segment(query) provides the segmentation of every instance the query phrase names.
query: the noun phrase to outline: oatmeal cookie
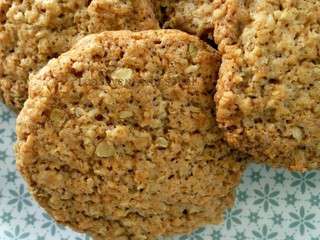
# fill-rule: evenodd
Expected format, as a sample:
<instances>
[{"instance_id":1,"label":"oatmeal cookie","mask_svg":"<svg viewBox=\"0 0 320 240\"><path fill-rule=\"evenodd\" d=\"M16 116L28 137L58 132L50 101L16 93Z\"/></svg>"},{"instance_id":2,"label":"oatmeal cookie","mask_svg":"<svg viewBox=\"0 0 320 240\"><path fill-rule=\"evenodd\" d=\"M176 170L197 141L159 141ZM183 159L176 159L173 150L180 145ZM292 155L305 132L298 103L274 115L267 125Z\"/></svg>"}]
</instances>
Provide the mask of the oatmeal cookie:
<instances>
[{"instance_id":1,"label":"oatmeal cookie","mask_svg":"<svg viewBox=\"0 0 320 240\"><path fill-rule=\"evenodd\" d=\"M217 120L224 129L229 143L241 150L251 154L261 161L276 167L284 167L301 171L320 167L320 51L320 1L314 0L286 0L282 1L278 0L254 1L246 1L241 11L245 10L250 21L245 20L241 17L231 22L228 28L241 29L241 32L234 43L229 39L224 47L223 60L218 83L216 99L217 107Z\"/></svg>"},{"instance_id":2,"label":"oatmeal cookie","mask_svg":"<svg viewBox=\"0 0 320 240\"><path fill-rule=\"evenodd\" d=\"M18 111L22 108L23 104L27 97L29 74L39 69L47 63L50 59L58 56L69 49L73 43L83 36L89 33L95 33L107 30L118 30L122 29L135 30L141 30L154 29L158 28L158 22L154 15L152 3L148 0L133 0L129 1L113 0L71 0L67 1L63 0L53 0L49 1L37 0L0 0L0 96L8 106Z\"/></svg>"},{"instance_id":3,"label":"oatmeal cookie","mask_svg":"<svg viewBox=\"0 0 320 240\"><path fill-rule=\"evenodd\" d=\"M244 157L230 148L223 140L223 135L215 122L213 93L220 62L219 54L196 37L176 30L158 30L135 33L129 31L107 32L86 37L75 45L70 51L51 61L31 79L28 99L17 120L17 166L28 183L33 196L58 222L70 226L79 231L87 232L97 239L152 239L157 236L188 232L202 224L211 223L221 223L225 209L231 207L234 201L234 192L245 164Z\"/></svg>"}]
</instances>

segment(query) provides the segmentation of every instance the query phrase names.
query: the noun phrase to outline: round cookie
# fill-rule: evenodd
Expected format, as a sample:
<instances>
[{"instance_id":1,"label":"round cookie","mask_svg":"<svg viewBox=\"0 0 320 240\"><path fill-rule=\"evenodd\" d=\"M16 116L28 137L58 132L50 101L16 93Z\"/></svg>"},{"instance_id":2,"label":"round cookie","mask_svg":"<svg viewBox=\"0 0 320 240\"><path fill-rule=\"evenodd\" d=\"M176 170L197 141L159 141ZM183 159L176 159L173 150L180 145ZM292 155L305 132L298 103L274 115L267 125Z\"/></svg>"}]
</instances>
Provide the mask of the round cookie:
<instances>
[{"instance_id":1,"label":"round cookie","mask_svg":"<svg viewBox=\"0 0 320 240\"><path fill-rule=\"evenodd\" d=\"M69 49L79 38L90 33L95 33L107 30L119 30L123 29L134 30L139 30L156 29L159 27L153 11L153 6L150 0L134 0L130 1L112 0L71 0L67 1L57 0L46 1L40 0L0 0L0 96L8 106L18 111L22 108L23 104L27 97L28 89L28 80L29 74L35 72L47 63L50 59L58 56Z\"/></svg>"},{"instance_id":2,"label":"round cookie","mask_svg":"<svg viewBox=\"0 0 320 240\"><path fill-rule=\"evenodd\" d=\"M244 14L238 14L239 18L230 23L227 27L242 30L234 43L227 37L229 44L224 44L223 62L221 67L216 96L217 108L217 120L224 129L228 142L237 148L253 155L256 159L276 167L285 167L295 170L303 171L320 167L320 63L320 33L320 2L315 0L311 1L299 0L269 1L246 1L238 11Z\"/></svg>"},{"instance_id":3,"label":"round cookie","mask_svg":"<svg viewBox=\"0 0 320 240\"><path fill-rule=\"evenodd\" d=\"M32 194L42 206L59 222L70 226L79 231L88 232L97 239L152 239L157 236L188 232L202 224L222 222L224 210L233 205L235 188L239 183L245 163L243 156L228 147L215 121L213 96L216 77L220 64L220 57L217 52L194 36L175 30L160 30L135 33L128 31L108 32L87 36L68 52L52 60L31 79L29 97L17 120L17 166L28 183Z\"/></svg>"}]
</instances>

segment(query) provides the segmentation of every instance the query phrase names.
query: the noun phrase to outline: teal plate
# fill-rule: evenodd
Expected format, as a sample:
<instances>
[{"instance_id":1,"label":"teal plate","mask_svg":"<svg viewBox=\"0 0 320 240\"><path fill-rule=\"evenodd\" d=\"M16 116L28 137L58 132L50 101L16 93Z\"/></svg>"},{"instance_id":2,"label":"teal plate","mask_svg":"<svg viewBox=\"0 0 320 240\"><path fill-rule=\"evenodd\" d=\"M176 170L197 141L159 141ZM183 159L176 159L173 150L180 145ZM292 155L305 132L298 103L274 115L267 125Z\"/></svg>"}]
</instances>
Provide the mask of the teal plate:
<instances>
[{"instance_id":1,"label":"teal plate","mask_svg":"<svg viewBox=\"0 0 320 240\"><path fill-rule=\"evenodd\" d=\"M244 174L240 185L237 190L236 206L225 213L225 222L220 225L201 228L186 236L180 236L170 239L179 240L320 240L320 172L314 171L303 173L290 172L282 169L275 170L262 165L250 165ZM90 240L88 236L78 234L62 226L56 224L31 198L24 183L15 167L15 160L13 152L13 145L15 141L15 115L0 103L0 240Z\"/></svg>"}]
</instances>

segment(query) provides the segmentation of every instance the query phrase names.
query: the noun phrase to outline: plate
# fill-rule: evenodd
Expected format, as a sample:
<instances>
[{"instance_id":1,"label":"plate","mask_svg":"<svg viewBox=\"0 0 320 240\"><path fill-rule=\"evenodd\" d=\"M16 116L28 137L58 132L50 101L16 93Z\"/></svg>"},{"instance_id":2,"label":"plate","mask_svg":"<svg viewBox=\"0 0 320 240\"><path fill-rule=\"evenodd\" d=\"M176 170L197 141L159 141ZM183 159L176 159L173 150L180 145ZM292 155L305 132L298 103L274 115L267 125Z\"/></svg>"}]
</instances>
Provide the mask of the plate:
<instances>
[{"instance_id":1,"label":"plate","mask_svg":"<svg viewBox=\"0 0 320 240\"><path fill-rule=\"evenodd\" d=\"M236 192L236 205L225 213L225 220L223 224L215 226L207 226L196 230L192 234L170 238L176 240L320 240L320 171L314 171L302 173L291 172L281 169L274 170L266 166L253 164L248 167L243 176L241 183ZM13 146L15 142L15 121L16 115L0 103L0 240L89 240L89 236L81 235L55 223L31 198L23 181L15 167L15 159L13 151Z\"/></svg>"}]
</instances>

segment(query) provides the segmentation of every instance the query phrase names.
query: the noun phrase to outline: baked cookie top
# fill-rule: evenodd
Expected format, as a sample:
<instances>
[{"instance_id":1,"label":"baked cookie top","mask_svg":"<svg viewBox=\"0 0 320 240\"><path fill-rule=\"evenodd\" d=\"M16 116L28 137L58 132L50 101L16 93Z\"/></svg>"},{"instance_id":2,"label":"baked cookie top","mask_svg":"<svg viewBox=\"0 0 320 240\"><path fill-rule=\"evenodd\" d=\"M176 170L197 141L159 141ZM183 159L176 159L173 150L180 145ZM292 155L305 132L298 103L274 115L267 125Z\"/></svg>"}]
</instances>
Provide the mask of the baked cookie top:
<instances>
[{"instance_id":1,"label":"baked cookie top","mask_svg":"<svg viewBox=\"0 0 320 240\"><path fill-rule=\"evenodd\" d=\"M224 210L232 205L234 188L238 185L244 164L243 156L230 149L223 139L223 135L215 122L213 97L216 78L221 59L217 52L194 36L175 30L159 30L134 33L129 31L107 32L86 37L75 45L70 51L51 61L31 79L29 97L17 120L17 166L29 184L32 194L38 201L58 222L69 225L80 231L88 232L97 239L152 239L156 236L187 232L205 223L217 223L222 220Z\"/></svg>"},{"instance_id":2,"label":"baked cookie top","mask_svg":"<svg viewBox=\"0 0 320 240\"><path fill-rule=\"evenodd\" d=\"M58 56L69 49L75 41L89 33L95 33L107 30L119 30L123 29L134 30L141 30L154 29L158 28L158 22L155 17L153 11L153 6L149 0L133 0L129 1L113 0L68 0L70 1L58 0L45 1L39 0L0 0L0 96L8 106L18 111L22 108L23 104L27 97L28 87L28 80L29 74L39 69L47 63L50 59Z\"/></svg>"},{"instance_id":3,"label":"baked cookie top","mask_svg":"<svg viewBox=\"0 0 320 240\"><path fill-rule=\"evenodd\" d=\"M261 160L274 166L288 167L294 170L304 170L320 167L320 70L320 2L316 0L288 0L282 1L267 0L265 1L246 1L241 11L246 11L247 17L237 19L230 28L242 29L235 44L226 44L224 48L223 60L218 83L216 99L217 105L217 120L224 129L229 143Z\"/></svg>"}]
</instances>

